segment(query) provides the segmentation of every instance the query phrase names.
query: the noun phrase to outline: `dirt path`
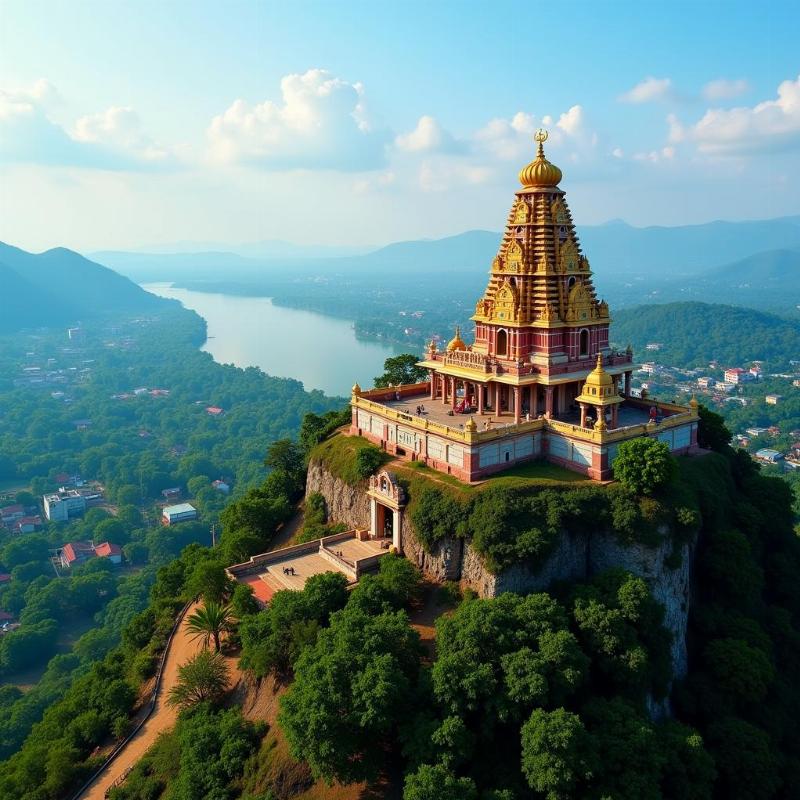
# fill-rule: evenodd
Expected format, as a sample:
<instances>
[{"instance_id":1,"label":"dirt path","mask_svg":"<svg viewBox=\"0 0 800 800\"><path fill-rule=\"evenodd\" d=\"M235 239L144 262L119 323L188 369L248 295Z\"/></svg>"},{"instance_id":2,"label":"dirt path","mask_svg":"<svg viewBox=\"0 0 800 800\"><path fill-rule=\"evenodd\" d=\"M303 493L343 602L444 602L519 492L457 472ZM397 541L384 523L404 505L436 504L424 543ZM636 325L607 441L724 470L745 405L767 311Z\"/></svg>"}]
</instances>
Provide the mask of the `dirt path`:
<instances>
[{"instance_id":1,"label":"dirt path","mask_svg":"<svg viewBox=\"0 0 800 800\"><path fill-rule=\"evenodd\" d=\"M154 712L120 754L80 796L80 800L104 800L106 790L111 786L115 779L134 765L155 742L161 733L172 728L177 718L177 710L166 703L166 696L177 681L178 668L202 647L200 640L191 641L186 631L187 619L197 606L197 604L190 606L169 648ZM227 657L227 661L231 676L231 686L239 681L239 673L236 665L237 657Z\"/></svg>"}]
</instances>

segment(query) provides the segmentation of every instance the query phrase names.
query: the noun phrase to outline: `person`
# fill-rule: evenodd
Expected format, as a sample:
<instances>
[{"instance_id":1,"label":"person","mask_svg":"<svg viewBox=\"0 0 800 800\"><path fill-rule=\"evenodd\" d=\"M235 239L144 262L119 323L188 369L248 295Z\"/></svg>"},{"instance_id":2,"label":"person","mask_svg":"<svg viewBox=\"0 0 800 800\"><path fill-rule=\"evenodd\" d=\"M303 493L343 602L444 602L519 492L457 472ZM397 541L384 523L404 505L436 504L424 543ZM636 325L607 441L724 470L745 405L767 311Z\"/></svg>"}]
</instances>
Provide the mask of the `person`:
<instances>
[{"instance_id":1,"label":"person","mask_svg":"<svg viewBox=\"0 0 800 800\"><path fill-rule=\"evenodd\" d=\"M650 420L655 421L658 414L657 408L654 404L652 407L651 405L649 412L649 416Z\"/></svg>"}]
</instances>

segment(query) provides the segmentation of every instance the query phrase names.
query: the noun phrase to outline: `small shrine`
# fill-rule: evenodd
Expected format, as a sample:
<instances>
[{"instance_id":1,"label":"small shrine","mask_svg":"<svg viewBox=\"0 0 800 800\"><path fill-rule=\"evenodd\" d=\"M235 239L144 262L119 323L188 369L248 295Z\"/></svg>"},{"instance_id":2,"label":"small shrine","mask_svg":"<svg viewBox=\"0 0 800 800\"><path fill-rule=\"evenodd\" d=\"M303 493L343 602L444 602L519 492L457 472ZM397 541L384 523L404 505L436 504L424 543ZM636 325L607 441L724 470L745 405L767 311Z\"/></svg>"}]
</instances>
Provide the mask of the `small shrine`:
<instances>
[{"instance_id":1,"label":"small shrine","mask_svg":"<svg viewBox=\"0 0 800 800\"><path fill-rule=\"evenodd\" d=\"M545 157L546 132L538 131L536 157L519 172L519 181L500 247L491 264L487 286L475 305L473 342L468 344L458 327L443 351L431 341L420 364L430 376L424 383L363 391L358 385L353 387L351 434L366 437L394 455L419 461L470 482L520 462L544 458L597 479L608 479L619 442L645 434L666 441L673 452L685 452L696 445L697 413L694 407L660 403L655 414L651 403L631 396L632 350L614 351L609 344L610 311L607 303L597 296L589 261L582 250L561 184L562 171Z\"/></svg>"}]
</instances>

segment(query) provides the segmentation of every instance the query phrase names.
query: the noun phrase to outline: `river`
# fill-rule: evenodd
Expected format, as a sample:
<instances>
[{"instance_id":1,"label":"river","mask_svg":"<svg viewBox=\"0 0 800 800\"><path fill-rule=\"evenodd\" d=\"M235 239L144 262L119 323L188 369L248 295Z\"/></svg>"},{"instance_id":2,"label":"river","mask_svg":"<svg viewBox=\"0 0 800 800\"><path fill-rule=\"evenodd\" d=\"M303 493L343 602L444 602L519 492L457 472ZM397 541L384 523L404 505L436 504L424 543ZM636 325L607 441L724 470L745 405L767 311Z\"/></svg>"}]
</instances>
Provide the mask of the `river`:
<instances>
[{"instance_id":1,"label":"river","mask_svg":"<svg viewBox=\"0 0 800 800\"><path fill-rule=\"evenodd\" d=\"M256 366L271 376L294 378L302 382L307 390L319 389L329 395L349 396L352 385L356 382L365 387L372 386L374 377L382 373L384 360L403 351L392 345L357 339L351 322L312 312L275 306L268 297L243 297L214 293L197 292L173 287L170 283L142 283L144 289L159 296L178 300L187 308L195 311L207 321L208 339L203 347L218 363L232 363L240 367Z\"/></svg>"}]
</instances>

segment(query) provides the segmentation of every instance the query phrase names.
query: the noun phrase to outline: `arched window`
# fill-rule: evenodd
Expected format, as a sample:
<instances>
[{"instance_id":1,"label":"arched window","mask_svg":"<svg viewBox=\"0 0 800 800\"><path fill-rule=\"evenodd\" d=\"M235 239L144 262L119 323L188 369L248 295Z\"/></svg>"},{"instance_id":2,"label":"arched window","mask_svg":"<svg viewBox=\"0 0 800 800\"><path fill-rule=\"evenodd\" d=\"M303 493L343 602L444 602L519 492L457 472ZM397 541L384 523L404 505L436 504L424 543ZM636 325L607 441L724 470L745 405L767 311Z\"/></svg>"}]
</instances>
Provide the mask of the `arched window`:
<instances>
[{"instance_id":1,"label":"arched window","mask_svg":"<svg viewBox=\"0 0 800 800\"><path fill-rule=\"evenodd\" d=\"M576 278L577 277L573 276L569 278L568 283L568 289L572 289L576 282Z\"/></svg>"},{"instance_id":2,"label":"arched window","mask_svg":"<svg viewBox=\"0 0 800 800\"><path fill-rule=\"evenodd\" d=\"M498 330L497 336L496 351L498 355L506 355L508 351L508 333L504 330Z\"/></svg>"},{"instance_id":3,"label":"arched window","mask_svg":"<svg viewBox=\"0 0 800 800\"><path fill-rule=\"evenodd\" d=\"M583 328L580 332L580 337L579 350L580 356L584 357L589 355L589 333L588 329Z\"/></svg>"}]
</instances>

